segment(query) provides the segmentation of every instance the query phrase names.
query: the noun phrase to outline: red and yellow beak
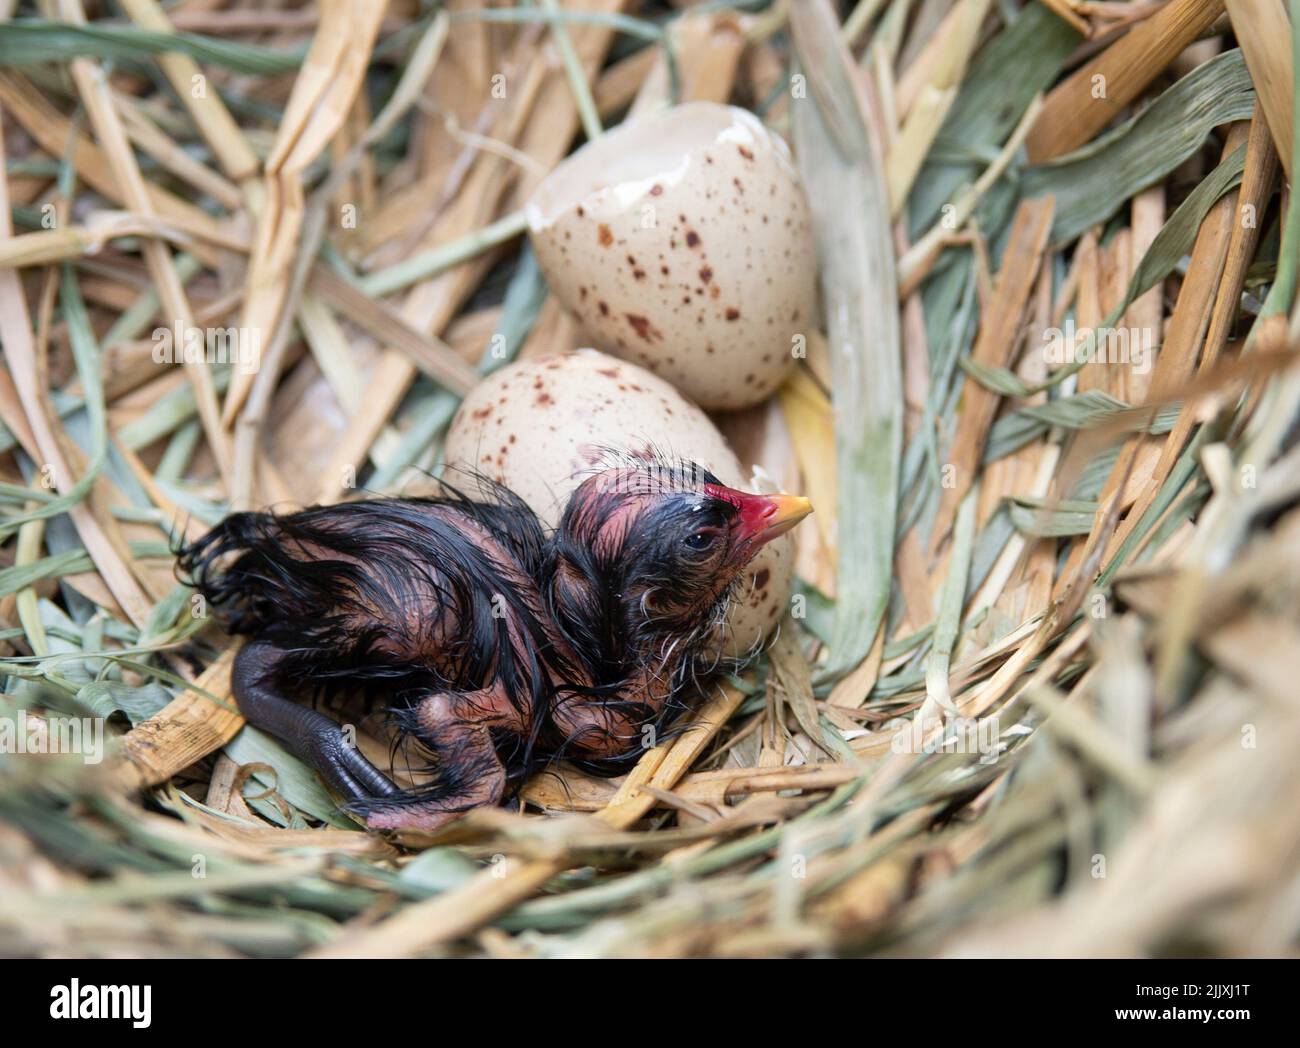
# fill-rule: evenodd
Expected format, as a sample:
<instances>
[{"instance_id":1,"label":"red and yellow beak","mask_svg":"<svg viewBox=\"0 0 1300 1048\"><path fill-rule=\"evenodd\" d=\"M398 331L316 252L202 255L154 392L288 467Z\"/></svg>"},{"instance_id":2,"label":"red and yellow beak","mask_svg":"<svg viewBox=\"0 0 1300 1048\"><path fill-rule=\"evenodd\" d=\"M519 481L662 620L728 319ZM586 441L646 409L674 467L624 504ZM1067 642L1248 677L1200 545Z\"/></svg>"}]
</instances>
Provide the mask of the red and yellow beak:
<instances>
[{"instance_id":1,"label":"red and yellow beak","mask_svg":"<svg viewBox=\"0 0 1300 1048\"><path fill-rule=\"evenodd\" d=\"M755 495L719 486L711 494L724 498L739 510L736 525L738 537L752 548L756 548L787 532L814 510L808 498L784 494L770 495Z\"/></svg>"}]
</instances>

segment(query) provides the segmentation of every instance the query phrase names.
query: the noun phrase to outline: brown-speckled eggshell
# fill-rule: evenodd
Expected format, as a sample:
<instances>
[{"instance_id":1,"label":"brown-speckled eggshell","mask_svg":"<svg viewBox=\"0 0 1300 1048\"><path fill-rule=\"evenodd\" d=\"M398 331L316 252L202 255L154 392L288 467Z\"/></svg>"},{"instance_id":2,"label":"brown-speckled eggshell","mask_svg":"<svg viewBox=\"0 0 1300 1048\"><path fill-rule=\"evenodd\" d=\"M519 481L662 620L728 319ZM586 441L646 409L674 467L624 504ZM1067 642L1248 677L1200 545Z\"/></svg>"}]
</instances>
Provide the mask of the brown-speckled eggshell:
<instances>
[{"instance_id":1,"label":"brown-speckled eggshell","mask_svg":"<svg viewBox=\"0 0 1300 1048\"><path fill-rule=\"evenodd\" d=\"M625 123L578 150L537 187L527 207L531 238L545 278L563 305L579 318L600 349L651 370L707 409L737 409L760 403L780 385L795 359L796 340L816 323L815 251L807 200L785 143L748 111L701 101L663 110Z\"/></svg>"},{"instance_id":2,"label":"brown-speckled eggshell","mask_svg":"<svg viewBox=\"0 0 1300 1048\"><path fill-rule=\"evenodd\" d=\"M485 379L466 397L452 422L444 448L447 467L472 469L508 487L526 501L549 527L557 525L571 491L614 450L639 455L656 452L703 465L727 485L747 490L738 460L707 416L667 383L638 367L590 349L527 360L508 365ZM793 575L792 537L784 536L765 546L749 567L749 584L742 584L731 613L724 652L739 655L761 641L778 622L786 606Z\"/></svg>"}]
</instances>

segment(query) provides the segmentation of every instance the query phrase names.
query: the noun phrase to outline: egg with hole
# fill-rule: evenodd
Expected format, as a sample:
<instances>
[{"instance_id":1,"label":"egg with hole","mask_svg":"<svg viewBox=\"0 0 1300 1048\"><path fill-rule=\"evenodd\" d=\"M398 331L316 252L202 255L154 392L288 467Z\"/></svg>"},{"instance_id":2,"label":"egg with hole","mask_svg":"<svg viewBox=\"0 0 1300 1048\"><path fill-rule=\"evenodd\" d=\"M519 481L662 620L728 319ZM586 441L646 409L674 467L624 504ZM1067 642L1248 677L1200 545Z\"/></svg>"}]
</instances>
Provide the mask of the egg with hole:
<instances>
[{"instance_id":1,"label":"egg with hole","mask_svg":"<svg viewBox=\"0 0 1300 1048\"><path fill-rule=\"evenodd\" d=\"M534 191L526 208L530 237L548 286L602 350L649 369L707 409L738 409L760 403L782 383L817 319L815 252L808 203L785 143L748 111L700 101L629 120L591 142L563 161Z\"/></svg>"},{"instance_id":2,"label":"egg with hole","mask_svg":"<svg viewBox=\"0 0 1300 1048\"><path fill-rule=\"evenodd\" d=\"M449 478L455 484L455 469L483 474L517 493L551 529L558 524L570 494L591 472L609 464L611 454L651 460L655 457L693 462L711 471L725 485L750 492L738 460L708 417L667 383L644 369L593 350L580 351L516 362L488 376L466 396L451 424L443 450ZM794 552L790 534L765 544L748 567L733 595L733 605L717 650L735 657L756 648L776 625L786 609L792 581Z\"/></svg>"}]
</instances>

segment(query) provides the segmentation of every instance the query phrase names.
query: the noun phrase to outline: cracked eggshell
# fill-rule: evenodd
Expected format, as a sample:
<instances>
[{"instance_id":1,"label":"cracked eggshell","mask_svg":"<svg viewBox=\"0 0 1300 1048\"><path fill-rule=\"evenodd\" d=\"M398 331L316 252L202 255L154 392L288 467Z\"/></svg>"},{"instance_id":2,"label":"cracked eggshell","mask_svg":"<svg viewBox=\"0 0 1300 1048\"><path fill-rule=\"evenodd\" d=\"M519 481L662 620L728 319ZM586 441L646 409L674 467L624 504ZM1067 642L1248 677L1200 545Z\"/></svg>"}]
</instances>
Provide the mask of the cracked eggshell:
<instances>
[{"instance_id":1,"label":"cracked eggshell","mask_svg":"<svg viewBox=\"0 0 1300 1048\"><path fill-rule=\"evenodd\" d=\"M794 362L794 339L816 323L816 262L808 203L785 143L746 110L702 101L660 111L621 125L575 152L538 186L526 208L532 241L548 285L564 306L579 318L600 349L651 370L707 409L739 409L761 402L778 387Z\"/></svg>"},{"instance_id":2,"label":"cracked eggshell","mask_svg":"<svg viewBox=\"0 0 1300 1048\"><path fill-rule=\"evenodd\" d=\"M643 457L658 453L695 462L711 470L726 485L749 491L738 460L707 416L661 379L636 366L590 349L513 363L487 377L466 396L450 426L443 453L448 467L474 470L502 483L524 499L549 527L557 526L570 493L593 471L609 460L611 450ZM787 605L793 571L793 541L788 534L767 545L753 561L737 593L723 650L729 655L742 654L761 641L777 623Z\"/></svg>"}]
</instances>

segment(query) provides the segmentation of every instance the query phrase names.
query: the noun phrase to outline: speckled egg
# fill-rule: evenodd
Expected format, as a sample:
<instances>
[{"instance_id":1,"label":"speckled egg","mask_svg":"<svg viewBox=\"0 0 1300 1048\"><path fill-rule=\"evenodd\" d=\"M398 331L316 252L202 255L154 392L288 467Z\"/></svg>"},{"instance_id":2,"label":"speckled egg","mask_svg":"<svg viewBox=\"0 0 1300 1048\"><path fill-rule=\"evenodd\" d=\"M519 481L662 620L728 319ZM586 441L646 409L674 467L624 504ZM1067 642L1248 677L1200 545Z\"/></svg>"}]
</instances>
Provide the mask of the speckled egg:
<instances>
[{"instance_id":1,"label":"speckled egg","mask_svg":"<svg viewBox=\"0 0 1300 1048\"><path fill-rule=\"evenodd\" d=\"M701 102L665 109L618 126L565 159L537 188L526 208L532 241L547 283L563 305L580 319L600 349L653 371L707 409L738 409L759 403L777 388L793 363L800 338L816 323L816 265L808 204L785 143L745 109Z\"/></svg>"},{"instance_id":2,"label":"speckled egg","mask_svg":"<svg viewBox=\"0 0 1300 1048\"><path fill-rule=\"evenodd\" d=\"M483 380L464 400L452 422L443 452L448 468L471 468L514 490L552 528L558 523L569 495L592 470L608 462L611 451L639 456L658 454L693 461L709 469L726 485L749 491L738 460L707 416L666 382L639 367L590 349L513 363ZM767 544L749 567L749 581L737 595L723 649L729 654L739 654L759 643L776 624L786 608L793 575L793 543L788 534Z\"/></svg>"}]
</instances>

